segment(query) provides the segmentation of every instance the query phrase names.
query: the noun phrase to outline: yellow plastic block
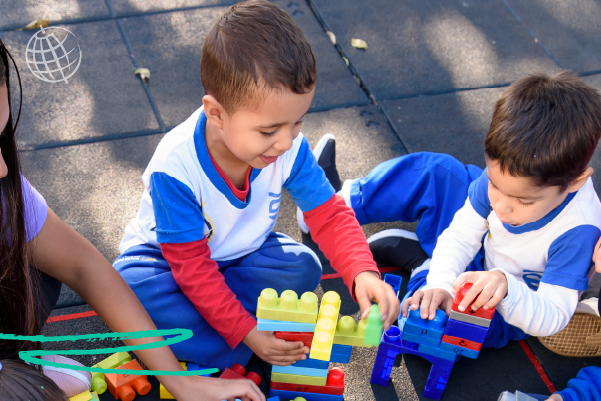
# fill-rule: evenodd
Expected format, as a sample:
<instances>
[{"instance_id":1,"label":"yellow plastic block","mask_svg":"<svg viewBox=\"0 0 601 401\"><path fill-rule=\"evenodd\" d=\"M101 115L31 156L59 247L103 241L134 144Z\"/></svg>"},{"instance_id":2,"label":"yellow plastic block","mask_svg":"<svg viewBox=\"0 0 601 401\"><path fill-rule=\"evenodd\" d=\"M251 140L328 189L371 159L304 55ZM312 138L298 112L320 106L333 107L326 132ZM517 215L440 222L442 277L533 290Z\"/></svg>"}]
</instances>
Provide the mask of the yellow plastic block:
<instances>
[{"instance_id":1,"label":"yellow plastic block","mask_svg":"<svg viewBox=\"0 0 601 401\"><path fill-rule=\"evenodd\" d=\"M161 382L160 387L160 399L175 399L175 397L173 397L163 385ZM179 361L180 364L184 370L187 370L187 362L185 362Z\"/></svg>"},{"instance_id":2,"label":"yellow plastic block","mask_svg":"<svg viewBox=\"0 0 601 401\"><path fill-rule=\"evenodd\" d=\"M329 291L323 296L313 339L311 347L310 358L329 361L333 344L341 301L339 295L333 291Z\"/></svg>"},{"instance_id":3,"label":"yellow plastic block","mask_svg":"<svg viewBox=\"0 0 601 401\"><path fill-rule=\"evenodd\" d=\"M306 376L300 375L279 373L277 372L272 372L271 380L275 382L282 383L301 384L319 386L325 386L328 378L322 377Z\"/></svg>"},{"instance_id":4,"label":"yellow plastic block","mask_svg":"<svg viewBox=\"0 0 601 401\"><path fill-rule=\"evenodd\" d=\"M343 316L339 320L335 334L333 343L336 344L363 347L372 347L369 345L364 345L365 328L367 323L366 319L360 320L359 324L356 324L353 318L349 316Z\"/></svg>"},{"instance_id":5,"label":"yellow plastic block","mask_svg":"<svg viewBox=\"0 0 601 401\"><path fill-rule=\"evenodd\" d=\"M94 400L94 397L90 391L86 391L84 392L79 394L75 396L69 398L70 401L89 401Z\"/></svg>"},{"instance_id":6,"label":"yellow plastic block","mask_svg":"<svg viewBox=\"0 0 601 401\"><path fill-rule=\"evenodd\" d=\"M94 398L93 397L93 401L99 401L99 397L97 393L98 392L93 391L92 394Z\"/></svg>"},{"instance_id":7,"label":"yellow plastic block","mask_svg":"<svg viewBox=\"0 0 601 401\"><path fill-rule=\"evenodd\" d=\"M131 355L127 352L120 352L114 354L94 365L91 367L96 367L106 369L113 369L126 363L131 361ZM99 394L103 394L107 388L103 373L92 372L92 381L91 388Z\"/></svg>"},{"instance_id":8,"label":"yellow plastic block","mask_svg":"<svg viewBox=\"0 0 601 401\"><path fill-rule=\"evenodd\" d=\"M316 322L318 310L318 300L316 294L312 292L305 292L299 300L297 294L291 290L287 290L283 291L280 298L274 289L266 288L261 293L257 305L257 318L284 321L306 323L314 324Z\"/></svg>"}]
</instances>

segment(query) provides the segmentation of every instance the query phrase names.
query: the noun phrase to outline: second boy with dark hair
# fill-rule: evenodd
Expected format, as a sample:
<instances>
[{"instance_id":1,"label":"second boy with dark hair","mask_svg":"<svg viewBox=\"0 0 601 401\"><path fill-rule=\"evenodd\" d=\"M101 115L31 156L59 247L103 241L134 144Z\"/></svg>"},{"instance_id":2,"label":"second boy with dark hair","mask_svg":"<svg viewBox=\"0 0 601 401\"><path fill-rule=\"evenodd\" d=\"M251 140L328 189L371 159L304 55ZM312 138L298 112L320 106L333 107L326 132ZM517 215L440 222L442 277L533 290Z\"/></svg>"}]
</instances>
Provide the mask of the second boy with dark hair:
<instances>
[{"instance_id":1,"label":"second boy with dark hair","mask_svg":"<svg viewBox=\"0 0 601 401\"><path fill-rule=\"evenodd\" d=\"M315 289L320 282L321 266L317 256L308 248L283 234L272 232L278 213L283 186L304 212L315 239L334 268L339 271L365 316L373 299L379 303L385 326L389 326L399 314L399 302L391 287L381 281L364 236L351 211L326 179L300 130L301 123L311 104L315 83L315 59L300 29L282 9L266 1L242 2L229 8L213 25L205 42L201 63L204 92L203 107L162 139L143 176L145 189L138 214L129 224L120 246L121 256L113 263L142 302L158 328L190 328L195 337L171 347L178 358L199 363L204 366L223 368L235 363L246 364L253 352L271 364L286 365L305 358L310 349L301 342L288 342L275 338L273 332L257 331L254 314L260 292L265 288L273 288L279 293L290 288L299 294Z\"/></svg>"},{"instance_id":2,"label":"second boy with dark hair","mask_svg":"<svg viewBox=\"0 0 601 401\"><path fill-rule=\"evenodd\" d=\"M375 235L368 241L376 259L411 270L412 278L408 285L409 297L402 306L405 316L409 306L415 311L421 305L421 317L433 319L438 308L450 312L453 296L465 281L474 283L459 307L465 309L474 298L473 308L498 308L483 347L501 347L509 341L524 338L528 335L547 336L555 334L568 324L578 302L579 292L587 289L594 247L601 234L601 206L591 180L593 169L587 166L601 134L601 100L599 94L571 72L562 72L554 76L540 74L528 76L513 83L497 101L491 125L485 141L486 170L463 164L446 154L416 153L382 163L364 178L346 181L341 192L361 224L383 221L419 221L415 233L392 229Z\"/></svg>"}]
</instances>

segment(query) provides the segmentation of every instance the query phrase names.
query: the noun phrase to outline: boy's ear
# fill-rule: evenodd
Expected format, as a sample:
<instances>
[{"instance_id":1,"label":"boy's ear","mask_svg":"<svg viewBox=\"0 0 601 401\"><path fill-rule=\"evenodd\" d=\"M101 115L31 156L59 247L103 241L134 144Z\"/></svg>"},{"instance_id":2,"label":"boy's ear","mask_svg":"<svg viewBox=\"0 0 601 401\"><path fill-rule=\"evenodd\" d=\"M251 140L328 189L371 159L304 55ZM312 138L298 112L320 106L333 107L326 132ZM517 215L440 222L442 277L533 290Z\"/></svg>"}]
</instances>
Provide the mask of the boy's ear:
<instances>
[{"instance_id":1,"label":"boy's ear","mask_svg":"<svg viewBox=\"0 0 601 401\"><path fill-rule=\"evenodd\" d=\"M591 167L587 167L583 173L575 180L568 186L567 191L569 193L575 192L579 190L585 184L589 177L591 177L594 171L595 170Z\"/></svg>"},{"instance_id":2,"label":"boy's ear","mask_svg":"<svg viewBox=\"0 0 601 401\"><path fill-rule=\"evenodd\" d=\"M221 104L211 95L205 95L202 100L205 114L209 122L215 127L219 129L224 129L224 120L227 119L227 114L225 110Z\"/></svg>"}]
</instances>

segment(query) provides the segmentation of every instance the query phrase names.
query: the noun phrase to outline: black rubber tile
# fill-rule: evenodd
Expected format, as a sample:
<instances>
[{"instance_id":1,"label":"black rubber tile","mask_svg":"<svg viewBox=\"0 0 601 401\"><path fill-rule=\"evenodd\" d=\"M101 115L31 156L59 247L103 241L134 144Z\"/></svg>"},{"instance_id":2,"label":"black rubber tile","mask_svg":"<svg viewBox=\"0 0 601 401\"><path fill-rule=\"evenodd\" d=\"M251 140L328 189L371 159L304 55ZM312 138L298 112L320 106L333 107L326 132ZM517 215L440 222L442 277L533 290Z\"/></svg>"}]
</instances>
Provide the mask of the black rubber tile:
<instances>
[{"instance_id":1,"label":"black rubber tile","mask_svg":"<svg viewBox=\"0 0 601 401\"><path fill-rule=\"evenodd\" d=\"M471 88L498 85L511 82L526 73L535 70L551 71L559 68L520 24L501 0L460 0L446 1L376 0L372 1L350 0L342 3L323 0L312 0L317 6L350 60L356 67L363 80L374 93L378 101L418 94L437 93L454 88ZM368 45L368 50L355 49L350 45L353 38L364 39Z\"/></svg>"},{"instance_id":2,"label":"black rubber tile","mask_svg":"<svg viewBox=\"0 0 601 401\"><path fill-rule=\"evenodd\" d=\"M44 18L52 22L53 25L64 21L74 21L110 17L109 11L104 0L71 1L65 0L3 0L0 4L0 30L4 30L21 28L33 21L39 18Z\"/></svg>"},{"instance_id":3,"label":"black rubber tile","mask_svg":"<svg viewBox=\"0 0 601 401\"><path fill-rule=\"evenodd\" d=\"M545 371L554 385L556 386L557 390L562 390L566 388L569 380L575 378L579 370L588 366L601 366L601 357L574 358L566 357L556 354L545 348L537 338L530 338L526 340L533 352L542 365Z\"/></svg>"},{"instance_id":4,"label":"black rubber tile","mask_svg":"<svg viewBox=\"0 0 601 401\"><path fill-rule=\"evenodd\" d=\"M567 2L560 0L542 0L526 1L506 0L509 5L523 23L558 62L565 69L571 69L579 72L590 71L597 71L601 69L601 28L598 22L601 18L601 2L593 0L580 0Z\"/></svg>"},{"instance_id":5,"label":"black rubber tile","mask_svg":"<svg viewBox=\"0 0 601 401\"><path fill-rule=\"evenodd\" d=\"M225 11L226 7L209 8L129 18L122 21L125 31L139 65L151 69L150 89L162 117L167 127L172 127L182 122L195 110L202 105L203 88L201 83L199 66L204 40L212 23ZM368 103L368 99L353 78L347 67L325 35L306 4L302 1L292 2L286 0L274 2L290 13L302 29L316 57L318 70L316 93L312 105L312 111Z\"/></svg>"},{"instance_id":6,"label":"black rubber tile","mask_svg":"<svg viewBox=\"0 0 601 401\"><path fill-rule=\"evenodd\" d=\"M108 135L151 130L156 132L159 126L139 78L134 75L134 66L122 38L114 21L102 21L64 26L75 35L65 42L65 51L74 50L73 55L81 49L80 66L67 82L54 83L41 81L31 72L25 62L27 43L33 35L33 31L11 32L2 32L0 36L13 55L20 69L23 86L23 108L18 130L19 145L23 148L29 148L47 145L61 141L75 141ZM18 100L18 88L17 81L13 79L14 97ZM65 31L53 31L58 38L63 38ZM55 72L55 79L59 79L59 75Z\"/></svg>"}]
</instances>

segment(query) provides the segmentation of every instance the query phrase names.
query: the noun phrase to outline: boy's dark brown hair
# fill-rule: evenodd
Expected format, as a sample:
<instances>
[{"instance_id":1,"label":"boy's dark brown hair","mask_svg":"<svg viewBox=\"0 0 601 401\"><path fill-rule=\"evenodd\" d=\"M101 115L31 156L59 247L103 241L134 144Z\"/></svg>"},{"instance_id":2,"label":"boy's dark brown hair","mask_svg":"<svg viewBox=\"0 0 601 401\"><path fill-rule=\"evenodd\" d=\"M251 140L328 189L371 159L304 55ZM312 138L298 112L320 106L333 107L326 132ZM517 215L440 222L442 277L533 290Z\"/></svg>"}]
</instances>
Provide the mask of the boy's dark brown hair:
<instances>
[{"instance_id":1,"label":"boy's dark brown hair","mask_svg":"<svg viewBox=\"0 0 601 401\"><path fill-rule=\"evenodd\" d=\"M297 94L309 93L316 82L316 62L310 47L299 27L286 12L276 5L264 0L250 0L231 6L212 26L204 43L201 60L201 78L205 93L214 96L229 114L233 112L259 94L261 89L266 90L288 89Z\"/></svg>"},{"instance_id":2,"label":"boy's dark brown hair","mask_svg":"<svg viewBox=\"0 0 601 401\"><path fill-rule=\"evenodd\" d=\"M601 134L601 98L596 90L585 84L577 75L570 71L564 71L551 76L541 73L527 76L511 84L496 103L492 121L485 140L485 154L489 160L498 162L502 172L506 171L513 176L532 178L536 186L558 186L563 191L584 172L594 152Z\"/></svg>"},{"instance_id":3,"label":"boy's dark brown hair","mask_svg":"<svg viewBox=\"0 0 601 401\"><path fill-rule=\"evenodd\" d=\"M55 382L33 367L20 360L4 359L0 361L2 367L0 370L0 400L23 401L68 401L66 394L58 386Z\"/></svg>"}]
</instances>

